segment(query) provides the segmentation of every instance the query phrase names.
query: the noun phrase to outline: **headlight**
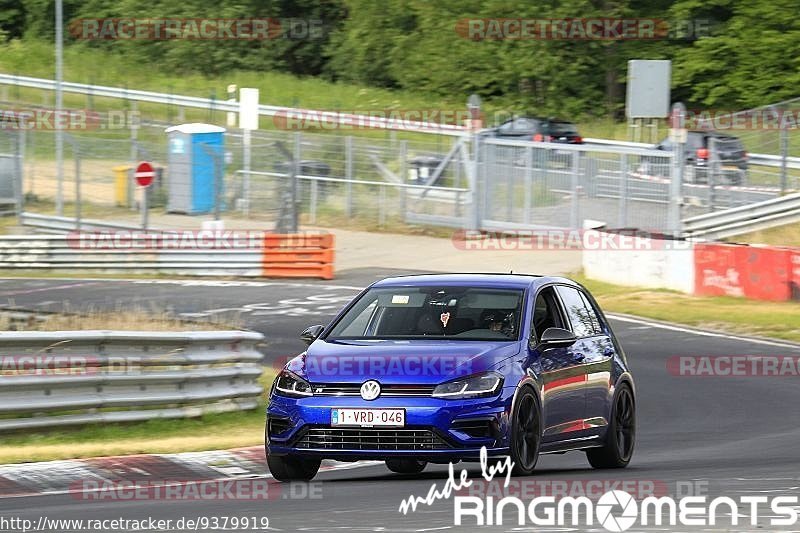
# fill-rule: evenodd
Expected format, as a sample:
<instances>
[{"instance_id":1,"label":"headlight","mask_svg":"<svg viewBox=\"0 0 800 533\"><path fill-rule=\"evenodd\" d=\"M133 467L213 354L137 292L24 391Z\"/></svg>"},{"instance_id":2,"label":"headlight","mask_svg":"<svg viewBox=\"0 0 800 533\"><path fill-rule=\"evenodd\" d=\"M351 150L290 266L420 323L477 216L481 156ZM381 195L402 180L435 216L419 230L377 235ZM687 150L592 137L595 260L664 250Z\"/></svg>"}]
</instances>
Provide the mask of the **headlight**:
<instances>
[{"instance_id":1,"label":"headlight","mask_svg":"<svg viewBox=\"0 0 800 533\"><path fill-rule=\"evenodd\" d=\"M308 382L297 375L287 370L283 370L276 379L274 390L280 395L292 397L304 397L313 395L311 386Z\"/></svg>"},{"instance_id":2,"label":"headlight","mask_svg":"<svg viewBox=\"0 0 800 533\"><path fill-rule=\"evenodd\" d=\"M478 374L455 380L438 385L434 390L432 396L440 398L455 399L485 396L489 396L495 394L501 386L503 381L503 376L495 372L485 372L487 373Z\"/></svg>"}]
</instances>

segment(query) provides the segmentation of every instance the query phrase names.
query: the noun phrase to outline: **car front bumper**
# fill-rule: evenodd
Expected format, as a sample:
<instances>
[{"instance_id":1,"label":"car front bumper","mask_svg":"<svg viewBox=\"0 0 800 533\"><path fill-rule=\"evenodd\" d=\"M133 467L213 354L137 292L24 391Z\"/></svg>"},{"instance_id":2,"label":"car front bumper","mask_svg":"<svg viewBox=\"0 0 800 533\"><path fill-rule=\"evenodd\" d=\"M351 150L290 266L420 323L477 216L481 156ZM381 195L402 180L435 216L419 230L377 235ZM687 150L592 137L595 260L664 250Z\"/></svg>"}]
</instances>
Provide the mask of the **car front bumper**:
<instances>
[{"instance_id":1,"label":"car front bumper","mask_svg":"<svg viewBox=\"0 0 800 533\"><path fill-rule=\"evenodd\" d=\"M428 397L382 397L372 401L366 401L356 396L289 398L272 394L267 413L266 444L270 455L299 455L344 460L383 460L389 457L412 457L433 462L438 461L478 460L482 447L486 447L488 456L504 455L508 453L508 441L510 433L509 416L515 387L504 387L496 397L461 400L450 400ZM346 408L401 408L405 410L405 424L403 428L381 427L331 427L331 409Z\"/></svg>"}]
</instances>

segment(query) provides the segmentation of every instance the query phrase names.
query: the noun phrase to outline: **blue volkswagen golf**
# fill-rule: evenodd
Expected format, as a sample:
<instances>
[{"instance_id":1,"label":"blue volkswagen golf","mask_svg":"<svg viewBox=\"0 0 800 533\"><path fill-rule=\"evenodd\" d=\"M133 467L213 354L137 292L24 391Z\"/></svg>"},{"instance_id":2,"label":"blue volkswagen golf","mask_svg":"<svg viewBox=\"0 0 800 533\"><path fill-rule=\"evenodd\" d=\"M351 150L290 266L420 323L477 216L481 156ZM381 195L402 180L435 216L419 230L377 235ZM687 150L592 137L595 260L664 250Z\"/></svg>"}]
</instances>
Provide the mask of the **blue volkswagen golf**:
<instances>
[{"instance_id":1,"label":"blue volkswagen golf","mask_svg":"<svg viewBox=\"0 0 800 533\"><path fill-rule=\"evenodd\" d=\"M635 387L623 351L595 300L582 286L566 278L525 275L455 274L393 277L372 284L342 310L328 326L311 326L300 335L309 345L306 351L290 361L274 380L267 411L266 440L269 468L277 481L308 480L317 474L322 458L342 461L383 460L392 472L420 473L428 464L478 460L484 446L489 457L511 456L518 476L532 473L540 454L583 450L595 468L621 468L629 464L635 444Z\"/></svg>"}]
</instances>

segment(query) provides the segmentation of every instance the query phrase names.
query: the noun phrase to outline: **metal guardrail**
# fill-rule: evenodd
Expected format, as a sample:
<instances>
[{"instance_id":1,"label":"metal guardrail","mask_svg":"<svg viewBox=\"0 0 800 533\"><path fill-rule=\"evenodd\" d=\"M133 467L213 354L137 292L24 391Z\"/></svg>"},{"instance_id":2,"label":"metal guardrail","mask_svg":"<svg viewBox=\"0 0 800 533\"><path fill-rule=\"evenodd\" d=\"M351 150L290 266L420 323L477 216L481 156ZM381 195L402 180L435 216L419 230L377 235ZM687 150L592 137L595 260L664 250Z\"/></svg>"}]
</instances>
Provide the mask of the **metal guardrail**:
<instances>
[{"instance_id":1,"label":"metal guardrail","mask_svg":"<svg viewBox=\"0 0 800 533\"><path fill-rule=\"evenodd\" d=\"M141 227L133 224L114 223L106 221L87 219L81 219L79 225L74 218L52 215L45 215L27 212L22 212L19 216L20 225L30 227L41 233L62 234L79 229L85 231L110 230L137 230Z\"/></svg>"},{"instance_id":2,"label":"metal guardrail","mask_svg":"<svg viewBox=\"0 0 800 533\"><path fill-rule=\"evenodd\" d=\"M800 192L749 205L715 212L684 219L683 224L684 233L689 237L701 237L707 239L720 239L800 221Z\"/></svg>"},{"instance_id":3,"label":"metal guardrail","mask_svg":"<svg viewBox=\"0 0 800 533\"><path fill-rule=\"evenodd\" d=\"M657 144L647 143L629 142L610 139L588 138L583 138L584 144L617 147L639 148L641 149L652 150L656 149Z\"/></svg>"},{"instance_id":4,"label":"metal guardrail","mask_svg":"<svg viewBox=\"0 0 800 533\"><path fill-rule=\"evenodd\" d=\"M650 150L655 150L656 144L629 142L615 140L591 138L584 138L584 144L603 146L636 148ZM748 163L752 165L781 168L783 159L782 156L778 155L751 153L748 156ZM786 157L787 168L794 169L800 169L800 157Z\"/></svg>"},{"instance_id":5,"label":"metal guardrail","mask_svg":"<svg viewBox=\"0 0 800 533\"><path fill-rule=\"evenodd\" d=\"M783 159L780 155L760 154L749 154L748 159L748 163L752 165L774 167L781 168ZM790 169L800 169L800 157L786 157L786 167Z\"/></svg>"},{"instance_id":6,"label":"metal guardrail","mask_svg":"<svg viewBox=\"0 0 800 533\"><path fill-rule=\"evenodd\" d=\"M462 135L466 130L463 126L412 121L335 112L266 105L259 105L259 116L276 116L295 117L306 120L310 117L327 124L353 125L363 127L368 124L370 128L433 133L448 135ZM143 102L238 113L239 103L213 99L105 86L63 82L62 87L64 92L102 97L118 98ZM55 90L56 84L54 80L4 74L0 74L0 84L4 84L46 90Z\"/></svg>"},{"instance_id":7,"label":"metal guardrail","mask_svg":"<svg viewBox=\"0 0 800 533\"><path fill-rule=\"evenodd\" d=\"M360 115L337 112L267 105L259 105L259 115L267 116L307 117L311 116L323 123L363 127L368 124L370 128L431 133L459 136L469 132L464 126L404 120L394 120L390 118ZM119 98L143 102L178 106L227 112L239 112L238 102L131 89L69 82L62 82L62 88L65 92L102 97ZM0 84L12 85L45 90L55 90L56 84L54 80L23 76L0 74ZM656 144L629 142L610 139L584 138L585 144L621 148L655 149ZM750 154L750 164L781 167L781 156L765 154ZM800 158L790 156L788 160L788 168L800 168Z\"/></svg>"},{"instance_id":8,"label":"metal guardrail","mask_svg":"<svg viewBox=\"0 0 800 533\"><path fill-rule=\"evenodd\" d=\"M255 348L264 338L260 333L242 331L184 332L58 331L54 332L0 332L0 356L2 375L0 382L0 431L106 422L123 422L167 418L195 417L207 413L251 409L258 406L262 388L256 381L263 371L260 364L263 355Z\"/></svg>"},{"instance_id":9,"label":"metal guardrail","mask_svg":"<svg viewBox=\"0 0 800 533\"><path fill-rule=\"evenodd\" d=\"M66 270L121 271L151 273L160 272L172 274L238 276L263 276L263 252L260 242L252 248L207 248L187 247L159 248L127 240L120 234L121 244L112 238L103 242L91 240L91 234L70 235L22 235L0 236L0 269L35 270Z\"/></svg>"}]
</instances>

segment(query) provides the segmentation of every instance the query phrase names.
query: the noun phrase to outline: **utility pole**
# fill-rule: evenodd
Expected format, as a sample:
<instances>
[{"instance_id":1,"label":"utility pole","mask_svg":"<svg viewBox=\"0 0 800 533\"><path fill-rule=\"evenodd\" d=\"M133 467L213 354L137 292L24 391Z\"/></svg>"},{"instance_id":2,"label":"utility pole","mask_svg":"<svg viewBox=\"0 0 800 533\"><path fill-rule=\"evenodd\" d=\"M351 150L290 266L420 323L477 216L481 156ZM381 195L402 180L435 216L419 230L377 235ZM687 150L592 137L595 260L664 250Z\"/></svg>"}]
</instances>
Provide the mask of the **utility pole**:
<instances>
[{"instance_id":1,"label":"utility pole","mask_svg":"<svg viewBox=\"0 0 800 533\"><path fill-rule=\"evenodd\" d=\"M56 97L55 105L56 109L56 113L62 113L63 109L63 92L62 88L63 76L63 0L55 0L55 33L56 85L55 89ZM55 123L55 143L57 174L57 184L56 207L57 215L63 216L63 187L64 174L63 163L63 152L64 142L62 126L62 121L58 118ZM80 180L80 176L76 176L76 180Z\"/></svg>"}]
</instances>

